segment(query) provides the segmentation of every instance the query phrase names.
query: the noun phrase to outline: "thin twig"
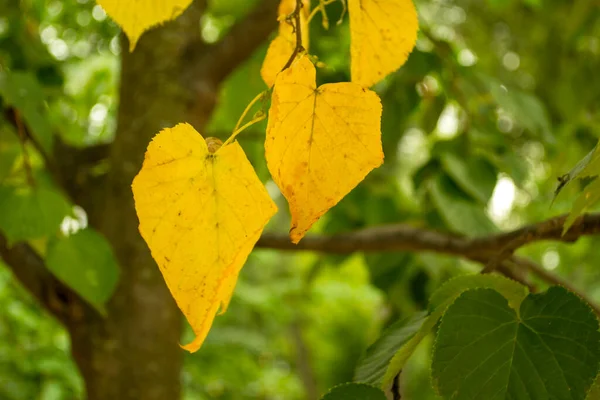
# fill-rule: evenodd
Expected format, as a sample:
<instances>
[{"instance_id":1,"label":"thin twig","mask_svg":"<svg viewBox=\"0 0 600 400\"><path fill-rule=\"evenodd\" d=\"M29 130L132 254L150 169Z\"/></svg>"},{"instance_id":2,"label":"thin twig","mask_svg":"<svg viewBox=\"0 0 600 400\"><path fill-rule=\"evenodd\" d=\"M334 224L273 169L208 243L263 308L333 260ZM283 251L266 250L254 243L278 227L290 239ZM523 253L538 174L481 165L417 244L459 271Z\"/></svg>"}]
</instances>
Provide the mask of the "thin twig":
<instances>
[{"instance_id":1,"label":"thin twig","mask_svg":"<svg viewBox=\"0 0 600 400\"><path fill-rule=\"evenodd\" d=\"M255 104L259 101L263 100L266 95L269 91L263 91L256 96L246 107L239 119L235 127L233 132L223 145L225 146L231 143L239 133L246 129L250 126L256 123L261 121L267 117L263 110L260 115L256 116L251 120L242 126L240 126L254 104Z\"/></svg>"},{"instance_id":2,"label":"thin twig","mask_svg":"<svg viewBox=\"0 0 600 400\"><path fill-rule=\"evenodd\" d=\"M300 13L303 6L302 0L296 0L296 6L293 12L287 17L293 19L294 23L293 26L296 38L296 45L292 54L282 69L282 71L290 67L298 54L304 51L304 48L302 42L302 38L301 17Z\"/></svg>"},{"instance_id":3,"label":"thin twig","mask_svg":"<svg viewBox=\"0 0 600 400\"><path fill-rule=\"evenodd\" d=\"M529 259L517 257L512 258L517 261L518 265L530 271L544 281L552 285L559 285L578 295L582 299L587 302L596 314L600 317L600 306L583 291L575 287L571 283L559 276L548 271L538 264Z\"/></svg>"},{"instance_id":4,"label":"thin twig","mask_svg":"<svg viewBox=\"0 0 600 400\"><path fill-rule=\"evenodd\" d=\"M401 224L376 227L330 236L307 236L297 244L290 243L288 235L268 233L262 236L255 247L296 251L313 251L335 253L406 251L418 252L427 251L458 256L484 264L497 263L497 271L528 286L531 290L536 290L529 282L511 271L511 266L526 269L548 283L562 285L577 294L589 303L600 316L600 306L594 304L590 298L566 281L550 273L529 260L512 255L519 248L538 241L549 240L564 242L574 242L580 237L600 233L600 213L586 214L577 219L569 230L563 236L562 232L566 214L512 231L483 237L472 238Z\"/></svg>"}]
</instances>

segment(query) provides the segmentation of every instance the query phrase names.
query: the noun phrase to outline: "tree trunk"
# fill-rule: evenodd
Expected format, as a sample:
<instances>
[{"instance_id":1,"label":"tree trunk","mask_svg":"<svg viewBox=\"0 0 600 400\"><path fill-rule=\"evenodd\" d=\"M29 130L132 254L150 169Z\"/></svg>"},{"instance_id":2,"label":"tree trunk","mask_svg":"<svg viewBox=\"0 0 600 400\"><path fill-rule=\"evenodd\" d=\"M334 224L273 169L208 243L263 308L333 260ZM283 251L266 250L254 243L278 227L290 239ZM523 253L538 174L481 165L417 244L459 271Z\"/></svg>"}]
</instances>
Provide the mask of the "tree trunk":
<instances>
[{"instance_id":1,"label":"tree trunk","mask_svg":"<svg viewBox=\"0 0 600 400\"><path fill-rule=\"evenodd\" d=\"M91 226L103 233L111 244L121 267L119 286L107 306L107 316L101 316L72 290L50 274L41 257L26 242L9 248L7 239L0 235L0 255L14 272L15 276L48 311L64 324L71 336L73 356L84 378L88 400L177 400L180 396L180 375L184 351L178 347L182 325L182 318L146 245L139 234L131 187L132 180L141 167L146 147L154 135L164 128L188 121L201 133L215 106L219 86L226 77L261 45L277 24L276 13L279 0L263 0L247 15L238 21L220 41L211 45L204 44L200 36L199 22L206 7L206 0L197 0L177 19L144 34L133 53L129 53L127 40L122 40L121 77L117 132L113 144L79 151L60 145L55 150L57 180L75 203L85 208ZM106 149L110 149L107 175L100 177L87 176L88 167L104 157Z\"/></svg>"},{"instance_id":2,"label":"tree trunk","mask_svg":"<svg viewBox=\"0 0 600 400\"><path fill-rule=\"evenodd\" d=\"M90 210L90 220L110 241L122 268L119 286L108 306L108 314L106 319L91 313L75 326L70 327L74 357L83 375L89 400L165 400L178 399L180 395L180 375L183 351L178 346L181 334L182 318L147 247L138 232L138 223L131 190L131 182L141 167L146 147L154 135L164 128L187 120L200 130L213 110L216 94L216 86L195 111L194 115L190 115L191 95L190 86L182 82L183 58L181 54L190 38L189 32L185 32L185 21L179 21L154 30L144 35L133 53L128 53L128 42L122 41L122 65L117 134L110 154L110 171L105 184L94 195L93 202L99 204ZM195 29L199 31L197 19Z\"/></svg>"}]
</instances>

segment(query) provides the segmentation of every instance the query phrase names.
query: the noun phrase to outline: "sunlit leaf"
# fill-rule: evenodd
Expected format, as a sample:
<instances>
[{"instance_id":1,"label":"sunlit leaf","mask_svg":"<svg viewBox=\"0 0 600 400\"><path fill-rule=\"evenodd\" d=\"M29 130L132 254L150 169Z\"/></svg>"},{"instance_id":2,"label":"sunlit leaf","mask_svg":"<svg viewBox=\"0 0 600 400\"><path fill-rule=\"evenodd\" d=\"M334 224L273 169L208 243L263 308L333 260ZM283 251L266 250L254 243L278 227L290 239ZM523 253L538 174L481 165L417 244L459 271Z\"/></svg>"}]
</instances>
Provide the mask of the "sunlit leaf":
<instances>
[{"instance_id":1,"label":"sunlit leaf","mask_svg":"<svg viewBox=\"0 0 600 400\"><path fill-rule=\"evenodd\" d=\"M269 46L261 70L261 75L267 86L272 87L275 81L277 75L283 68L293 53L296 46L296 35L293 26L284 19L294 11L296 4L296 0L281 0L278 13L280 22L278 34ZM302 40L302 45L304 49L308 50L309 46L309 31L308 18L310 11L310 0L303 0L303 6L300 12L300 17Z\"/></svg>"},{"instance_id":2,"label":"sunlit leaf","mask_svg":"<svg viewBox=\"0 0 600 400\"><path fill-rule=\"evenodd\" d=\"M129 39L130 47L130 51L133 51L141 35L147 30L155 26L174 19L178 17L191 4L192 0L171 0L167 1L159 0L130 0L126 1L120 0L97 0L100 5L105 11L123 30Z\"/></svg>"},{"instance_id":3,"label":"sunlit leaf","mask_svg":"<svg viewBox=\"0 0 600 400\"><path fill-rule=\"evenodd\" d=\"M509 306L505 298L493 289L478 289L465 292L448 308L441 322L432 361L432 374L435 388L446 399L546 399L583 400L597 373L600 356L600 334L598 330L598 322L590 307L579 298L562 287L552 287L545 293L528 295L521 304L518 312Z\"/></svg>"},{"instance_id":4,"label":"sunlit leaf","mask_svg":"<svg viewBox=\"0 0 600 400\"><path fill-rule=\"evenodd\" d=\"M277 210L237 141L222 147L213 139L205 141L190 125L180 124L175 127L161 131L148 146L143 167L132 183L136 209L140 222L140 231L152 253L174 298L196 334L195 341L183 347L192 352L198 350L207 335L218 309L223 313L227 309L239 272L267 222Z\"/></svg>"},{"instance_id":5,"label":"sunlit leaf","mask_svg":"<svg viewBox=\"0 0 600 400\"><path fill-rule=\"evenodd\" d=\"M374 169L383 163L380 126L381 104L377 94L353 83L339 83L316 86L316 69L307 57L303 57L278 76L274 88L265 145L267 163L273 178L288 201L292 217L290 235L293 242L297 243L311 226L329 209L336 204Z\"/></svg>"},{"instance_id":6,"label":"sunlit leaf","mask_svg":"<svg viewBox=\"0 0 600 400\"><path fill-rule=\"evenodd\" d=\"M416 43L418 27L418 20L416 11L412 0L348 0L350 18L351 40L351 67L352 81L366 87L370 87L401 67L406 61Z\"/></svg>"},{"instance_id":7,"label":"sunlit leaf","mask_svg":"<svg viewBox=\"0 0 600 400\"><path fill-rule=\"evenodd\" d=\"M102 311L106 302L112 294L118 281L119 273L119 268L111 247L105 238L94 230L87 228L68 236L49 241L46 263L49 269L62 281L82 296L86 300Z\"/></svg>"}]
</instances>

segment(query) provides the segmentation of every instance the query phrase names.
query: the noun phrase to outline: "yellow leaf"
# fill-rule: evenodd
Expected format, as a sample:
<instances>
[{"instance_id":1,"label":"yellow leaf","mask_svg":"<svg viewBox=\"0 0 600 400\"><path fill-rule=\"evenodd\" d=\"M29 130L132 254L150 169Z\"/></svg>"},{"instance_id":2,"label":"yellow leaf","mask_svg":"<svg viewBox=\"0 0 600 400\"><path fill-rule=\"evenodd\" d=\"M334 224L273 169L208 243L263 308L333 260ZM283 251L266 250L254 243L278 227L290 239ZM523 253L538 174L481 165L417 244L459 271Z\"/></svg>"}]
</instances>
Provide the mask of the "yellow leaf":
<instances>
[{"instance_id":1,"label":"yellow leaf","mask_svg":"<svg viewBox=\"0 0 600 400\"><path fill-rule=\"evenodd\" d=\"M280 4L278 12L280 22L278 35L270 44L261 69L261 76L269 88L272 87L275 81L276 76L283 68L293 53L296 45L296 36L292 25L285 21L285 17L291 14L295 10L296 0L282 0ZM310 12L310 0L303 0L303 6L300 12L300 17L302 40L303 47L308 51L309 41L309 32L308 19Z\"/></svg>"},{"instance_id":2,"label":"yellow leaf","mask_svg":"<svg viewBox=\"0 0 600 400\"><path fill-rule=\"evenodd\" d=\"M124 31L129 39L130 45L130 51L133 51L140 36L147 30L154 26L176 18L191 4L192 0L104 0L97 0L99 4L105 11Z\"/></svg>"},{"instance_id":3,"label":"yellow leaf","mask_svg":"<svg viewBox=\"0 0 600 400\"><path fill-rule=\"evenodd\" d=\"M306 56L299 59L289 68L278 75L274 87L265 146L267 163L273 178L288 201L292 217L290 236L293 242L297 243L314 222L348 193L373 169L383 163L380 124L382 108L378 96L373 92L353 83L333 83L316 87L316 69Z\"/></svg>"},{"instance_id":4,"label":"yellow leaf","mask_svg":"<svg viewBox=\"0 0 600 400\"><path fill-rule=\"evenodd\" d=\"M148 147L143 165L132 186L136 210L140 221L139 230L148 245L173 296L196 334L195 340L183 348L192 352L199 349L211 326L218 309L225 311L236 283L238 274L267 222L277 210L237 141L219 148L220 143L211 138L206 140L188 124L180 124L157 134Z\"/></svg>"},{"instance_id":5,"label":"yellow leaf","mask_svg":"<svg viewBox=\"0 0 600 400\"><path fill-rule=\"evenodd\" d=\"M352 81L366 87L370 87L402 66L406 61L416 42L418 27L418 18L412 0L348 0L350 19L351 41L351 69Z\"/></svg>"}]
</instances>

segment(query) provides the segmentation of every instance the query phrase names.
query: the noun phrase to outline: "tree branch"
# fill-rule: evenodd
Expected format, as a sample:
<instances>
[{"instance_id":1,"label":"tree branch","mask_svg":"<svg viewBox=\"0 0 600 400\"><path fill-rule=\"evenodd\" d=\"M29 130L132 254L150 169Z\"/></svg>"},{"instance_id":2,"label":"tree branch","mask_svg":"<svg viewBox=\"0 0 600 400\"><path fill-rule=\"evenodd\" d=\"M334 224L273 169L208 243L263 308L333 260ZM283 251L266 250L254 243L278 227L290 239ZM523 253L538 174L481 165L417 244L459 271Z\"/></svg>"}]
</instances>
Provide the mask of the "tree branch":
<instances>
[{"instance_id":1,"label":"tree branch","mask_svg":"<svg viewBox=\"0 0 600 400\"><path fill-rule=\"evenodd\" d=\"M292 244L287 235L269 233L263 234L255 247L284 250L305 251L315 251L333 253L404 251L429 251L461 256L475 260L490 259L510 244L513 251L525 245L544 240L551 240L565 242L573 242L582 236L600 234L600 213L584 215L578 219L563 237L562 232L566 214L508 232L482 237L472 238L401 224L368 228L352 232L326 236L313 235L305 237L296 245Z\"/></svg>"},{"instance_id":2,"label":"tree branch","mask_svg":"<svg viewBox=\"0 0 600 400\"><path fill-rule=\"evenodd\" d=\"M221 40L213 45L208 46L199 40L191 43L185 51L184 56L188 64L188 68L192 75L205 79L209 78L214 83L220 83L243 62L249 58L253 53L268 37L278 24L277 17L277 7L280 0L263 0L247 16L235 24Z\"/></svg>"},{"instance_id":3,"label":"tree branch","mask_svg":"<svg viewBox=\"0 0 600 400\"><path fill-rule=\"evenodd\" d=\"M598 234L600 230L600 213L581 215L563 237L562 232L567 215L562 215L512 231L483 237L472 238L420 228L404 224L376 227L330 236L307 236L296 245L292 244L287 235L268 233L262 235L257 244L256 248L264 248L295 251L315 251L329 253L376 252L397 251L428 251L459 256L484 264L493 265L492 269L522 283L534 291L535 287L514 269L531 272L547 283L561 285L577 294L591 305L595 312L600 316L600 306L594 303L591 298L568 282L546 270L532 261L512 254L521 247L538 241L549 240L565 242L575 242L579 237Z\"/></svg>"},{"instance_id":4,"label":"tree branch","mask_svg":"<svg viewBox=\"0 0 600 400\"><path fill-rule=\"evenodd\" d=\"M78 295L52 275L46 267L41 257L28 245L24 243L19 243L9 246L7 239L0 234L0 256L23 286L53 315L67 327L83 319L86 314L93 309Z\"/></svg>"}]
</instances>

